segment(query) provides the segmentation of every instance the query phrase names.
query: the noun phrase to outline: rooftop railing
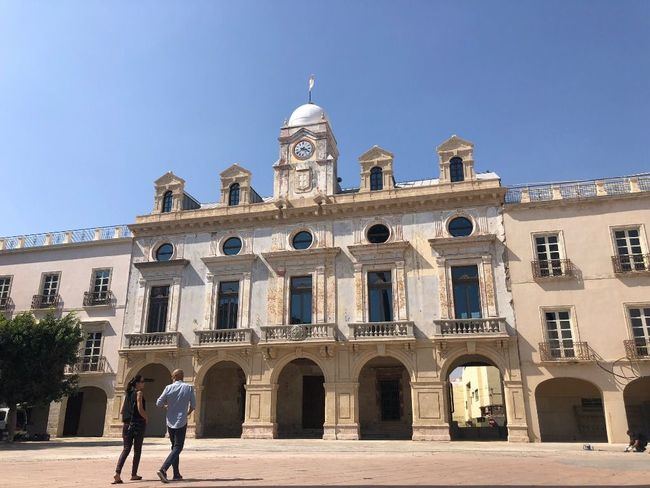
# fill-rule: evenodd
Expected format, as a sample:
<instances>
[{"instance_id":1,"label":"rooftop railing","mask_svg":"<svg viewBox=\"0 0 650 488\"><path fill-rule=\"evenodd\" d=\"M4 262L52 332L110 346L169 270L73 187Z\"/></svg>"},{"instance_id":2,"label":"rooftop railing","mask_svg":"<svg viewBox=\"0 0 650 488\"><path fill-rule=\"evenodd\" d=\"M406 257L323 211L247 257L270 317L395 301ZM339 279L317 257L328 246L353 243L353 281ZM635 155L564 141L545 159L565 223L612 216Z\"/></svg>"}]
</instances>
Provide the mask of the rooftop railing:
<instances>
[{"instance_id":1,"label":"rooftop railing","mask_svg":"<svg viewBox=\"0 0 650 488\"><path fill-rule=\"evenodd\" d=\"M27 248L76 243L82 243L123 238L132 236L131 232L126 225L111 226L52 232L15 236L0 238L0 250L7 250Z\"/></svg>"},{"instance_id":2,"label":"rooftop railing","mask_svg":"<svg viewBox=\"0 0 650 488\"><path fill-rule=\"evenodd\" d=\"M522 203L557 200L590 198L600 196L619 195L646 191L650 191L650 172L637 175L596 180L576 181L518 186L508 188L506 195L506 203Z\"/></svg>"}]
</instances>

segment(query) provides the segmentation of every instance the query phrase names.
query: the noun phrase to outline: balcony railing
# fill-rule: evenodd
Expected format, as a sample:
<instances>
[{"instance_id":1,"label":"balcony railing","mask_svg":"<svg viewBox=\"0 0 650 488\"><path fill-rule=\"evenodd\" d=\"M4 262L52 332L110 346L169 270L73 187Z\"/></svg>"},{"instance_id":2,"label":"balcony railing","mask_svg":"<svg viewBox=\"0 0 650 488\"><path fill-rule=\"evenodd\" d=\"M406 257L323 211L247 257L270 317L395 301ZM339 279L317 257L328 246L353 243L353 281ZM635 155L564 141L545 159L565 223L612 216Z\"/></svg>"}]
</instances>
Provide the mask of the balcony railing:
<instances>
[{"instance_id":1,"label":"balcony railing","mask_svg":"<svg viewBox=\"0 0 650 488\"><path fill-rule=\"evenodd\" d=\"M206 330L195 330L196 342L199 346L210 346L231 345L252 344L252 329L248 328L243 328L241 329L228 329Z\"/></svg>"},{"instance_id":2,"label":"balcony railing","mask_svg":"<svg viewBox=\"0 0 650 488\"><path fill-rule=\"evenodd\" d=\"M587 342L576 342L567 340L561 341L552 341L544 342L539 344L540 359L543 361L556 361L560 362L565 361L569 362L580 361L590 361L594 359L593 353L589 347Z\"/></svg>"},{"instance_id":3,"label":"balcony railing","mask_svg":"<svg viewBox=\"0 0 650 488\"><path fill-rule=\"evenodd\" d=\"M97 241L123 238L133 236L126 225L117 225L113 226L73 230L43 233L0 238L0 250L7 250L36 247Z\"/></svg>"},{"instance_id":4,"label":"balcony railing","mask_svg":"<svg viewBox=\"0 0 650 488\"><path fill-rule=\"evenodd\" d=\"M291 325L261 326L262 336L262 340L266 342L288 342L311 341L336 341L335 328L335 324L295 324Z\"/></svg>"},{"instance_id":5,"label":"balcony railing","mask_svg":"<svg viewBox=\"0 0 650 488\"><path fill-rule=\"evenodd\" d=\"M349 324L350 332L350 338L354 340L375 340L380 339L409 338L414 338L414 326L413 322L407 321L394 321L390 322L379 322L357 323Z\"/></svg>"},{"instance_id":6,"label":"balcony railing","mask_svg":"<svg viewBox=\"0 0 650 488\"><path fill-rule=\"evenodd\" d=\"M646 359L650 360L650 339L644 338L636 338L632 340L628 340L624 341L626 356L629 359Z\"/></svg>"},{"instance_id":7,"label":"balcony railing","mask_svg":"<svg viewBox=\"0 0 650 488\"><path fill-rule=\"evenodd\" d=\"M544 279L565 278L573 276L573 265L569 259L552 259L554 260L533 261L531 262L532 266L533 275L535 279Z\"/></svg>"},{"instance_id":8,"label":"balcony railing","mask_svg":"<svg viewBox=\"0 0 650 488\"><path fill-rule=\"evenodd\" d=\"M4 311L10 309L12 305L12 302L11 297L0 297L0 311Z\"/></svg>"},{"instance_id":9,"label":"balcony railing","mask_svg":"<svg viewBox=\"0 0 650 488\"><path fill-rule=\"evenodd\" d=\"M101 373L109 372L110 368L104 356L92 356L88 357L81 357L75 364L66 366L65 371L66 374Z\"/></svg>"},{"instance_id":10,"label":"balcony railing","mask_svg":"<svg viewBox=\"0 0 650 488\"><path fill-rule=\"evenodd\" d=\"M487 336L491 337L497 335L508 336L505 318L475 318L473 319L454 319L434 320L435 330L436 335L448 338L457 338Z\"/></svg>"},{"instance_id":11,"label":"balcony railing","mask_svg":"<svg viewBox=\"0 0 650 488\"><path fill-rule=\"evenodd\" d=\"M48 295L34 295L32 300L31 309L42 309L55 308L59 306L60 302L60 296L57 294L52 294Z\"/></svg>"},{"instance_id":12,"label":"balcony railing","mask_svg":"<svg viewBox=\"0 0 650 488\"><path fill-rule=\"evenodd\" d=\"M615 273L620 274L650 272L650 254L630 254L628 255L622 255L612 256L612 261Z\"/></svg>"},{"instance_id":13,"label":"balcony railing","mask_svg":"<svg viewBox=\"0 0 650 488\"><path fill-rule=\"evenodd\" d=\"M86 292L84 293L83 306L107 306L112 305L114 296L112 292L109 290L107 291L102 291L98 292L92 291Z\"/></svg>"},{"instance_id":14,"label":"balcony railing","mask_svg":"<svg viewBox=\"0 0 650 488\"><path fill-rule=\"evenodd\" d=\"M179 332L157 332L153 333L147 333L125 334L126 342L125 347L130 349L143 348L162 348L177 347L179 346L180 334Z\"/></svg>"}]
</instances>

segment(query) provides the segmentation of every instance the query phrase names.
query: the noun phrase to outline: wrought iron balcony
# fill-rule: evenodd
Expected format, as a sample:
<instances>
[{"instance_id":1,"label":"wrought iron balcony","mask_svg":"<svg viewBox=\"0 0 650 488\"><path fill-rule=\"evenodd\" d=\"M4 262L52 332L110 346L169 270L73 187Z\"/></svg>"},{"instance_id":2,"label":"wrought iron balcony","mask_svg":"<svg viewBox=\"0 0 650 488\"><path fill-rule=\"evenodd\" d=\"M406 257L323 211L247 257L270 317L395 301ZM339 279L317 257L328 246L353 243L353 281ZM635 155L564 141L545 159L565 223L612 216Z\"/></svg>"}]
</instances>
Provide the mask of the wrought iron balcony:
<instances>
[{"instance_id":1,"label":"wrought iron balcony","mask_svg":"<svg viewBox=\"0 0 650 488\"><path fill-rule=\"evenodd\" d=\"M297 324L287 325L261 326L262 338L263 342L311 342L336 341L335 324L322 324Z\"/></svg>"},{"instance_id":2,"label":"wrought iron balcony","mask_svg":"<svg viewBox=\"0 0 650 488\"><path fill-rule=\"evenodd\" d=\"M9 309L12 308L13 301L12 303L11 297L0 297L0 311L4 311Z\"/></svg>"},{"instance_id":3,"label":"wrought iron balcony","mask_svg":"<svg viewBox=\"0 0 650 488\"><path fill-rule=\"evenodd\" d=\"M359 340L404 339L414 339L414 323L410 321L392 321L390 322L379 322L355 323L349 324L350 332L349 336L351 340Z\"/></svg>"},{"instance_id":4,"label":"wrought iron balcony","mask_svg":"<svg viewBox=\"0 0 650 488\"><path fill-rule=\"evenodd\" d=\"M107 372L112 372L104 356L92 356L79 358L77 362L72 365L66 366L65 371L66 374L102 373Z\"/></svg>"},{"instance_id":5,"label":"wrought iron balcony","mask_svg":"<svg viewBox=\"0 0 650 488\"><path fill-rule=\"evenodd\" d=\"M650 339L644 338L636 338L632 340L625 340L624 343L626 353L626 357L629 359L640 360L638 359L650 360Z\"/></svg>"},{"instance_id":6,"label":"wrought iron balcony","mask_svg":"<svg viewBox=\"0 0 650 488\"><path fill-rule=\"evenodd\" d=\"M175 348L179 347L180 336L180 332L156 332L152 333L143 333L125 334L126 342L125 347L129 349L143 349L166 348Z\"/></svg>"},{"instance_id":7,"label":"wrought iron balcony","mask_svg":"<svg viewBox=\"0 0 650 488\"><path fill-rule=\"evenodd\" d=\"M650 272L650 254L630 254L628 255L624 255L612 256L612 261L615 273L622 274L645 273Z\"/></svg>"},{"instance_id":8,"label":"wrought iron balcony","mask_svg":"<svg viewBox=\"0 0 650 488\"><path fill-rule=\"evenodd\" d=\"M196 344L199 346L217 346L240 345L250 345L252 342L252 329L248 328L236 329L198 330L194 331L196 338Z\"/></svg>"},{"instance_id":9,"label":"wrought iron balcony","mask_svg":"<svg viewBox=\"0 0 650 488\"><path fill-rule=\"evenodd\" d=\"M552 259L554 260L533 261L531 262L532 266L533 275L535 279L548 279L569 278L574 275L572 262L568 259Z\"/></svg>"},{"instance_id":10,"label":"wrought iron balcony","mask_svg":"<svg viewBox=\"0 0 650 488\"><path fill-rule=\"evenodd\" d=\"M57 308L60 303L60 296L57 294L52 294L48 295L34 295L32 300L31 309L40 309Z\"/></svg>"},{"instance_id":11,"label":"wrought iron balcony","mask_svg":"<svg viewBox=\"0 0 650 488\"><path fill-rule=\"evenodd\" d=\"M465 339L469 337L473 338L482 337L497 337L501 336L508 337L505 318L475 318L473 319L452 319L434 320L435 330L435 335L451 339L456 338Z\"/></svg>"},{"instance_id":12,"label":"wrought iron balcony","mask_svg":"<svg viewBox=\"0 0 650 488\"><path fill-rule=\"evenodd\" d=\"M109 291L101 291L97 292L93 291L86 292L84 293L83 306L89 307L90 306L109 306L113 304L114 297L112 291L108 290Z\"/></svg>"},{"instance_id":13,"label":"wrought iron balcony","mask_svg":"<svg viewBox=\"0 0 650 488\"><path fill-rule=\"evenodd\" d=\"M587 342L578 342L567 340L562 341L544 342L539 344L540 360L546 362L566 362L591 361L595 359L593 354Z\"/></svg>"}]
</instances>

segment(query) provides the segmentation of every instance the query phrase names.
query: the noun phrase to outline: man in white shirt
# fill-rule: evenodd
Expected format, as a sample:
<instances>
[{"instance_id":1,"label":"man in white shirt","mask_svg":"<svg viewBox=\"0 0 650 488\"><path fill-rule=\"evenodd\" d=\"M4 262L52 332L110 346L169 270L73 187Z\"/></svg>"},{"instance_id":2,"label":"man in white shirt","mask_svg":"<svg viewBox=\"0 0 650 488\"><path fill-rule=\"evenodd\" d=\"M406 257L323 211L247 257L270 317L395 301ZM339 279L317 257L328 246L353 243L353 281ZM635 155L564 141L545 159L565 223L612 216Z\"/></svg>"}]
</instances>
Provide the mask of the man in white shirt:
<instances>
[{"instance_id":1,"label":"man in white shirt","mask_svg":"<svg viewBox=\"0 0 650 488\"><path fill-rule=\"evenodd\" d=\"M160 479L164 484L169 482L166 474L169 467L173 466L173 481L183 480L179 470L179 457L183 448L187 427L187 418L194 411L196 404L195 394L192 386L183 382L184 372L177 368L172 374L172 384L166 386L161 395L156 402L156 406L166 408L166 422L171 443L171 451L157 474Z\"/></svg>"}]
</instances>

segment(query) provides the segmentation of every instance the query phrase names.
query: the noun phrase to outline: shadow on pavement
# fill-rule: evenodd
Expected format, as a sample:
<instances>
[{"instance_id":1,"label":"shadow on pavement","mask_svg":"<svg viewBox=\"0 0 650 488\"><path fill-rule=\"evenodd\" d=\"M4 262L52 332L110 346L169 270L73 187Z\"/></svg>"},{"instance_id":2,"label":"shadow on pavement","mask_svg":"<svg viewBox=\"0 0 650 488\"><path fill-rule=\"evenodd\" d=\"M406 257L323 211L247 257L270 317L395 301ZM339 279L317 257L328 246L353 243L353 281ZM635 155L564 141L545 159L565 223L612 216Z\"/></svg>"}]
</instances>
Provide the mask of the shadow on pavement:
<instances>
[{"instance_id":1,"label":"shadow on pavement","mask_svg":"<svg viewBox=\"0 0 650 488\"><path fill-rule=\"evenodd\" d=\"M122 446L124 442L120 439L116 439L109 441L105 440L101 441L82 441L62 442L42 441L24 442L0 443L0 451L5 450L31 450L46 449L56 447L93 447Z\"/></svg>"}]
</instances>

